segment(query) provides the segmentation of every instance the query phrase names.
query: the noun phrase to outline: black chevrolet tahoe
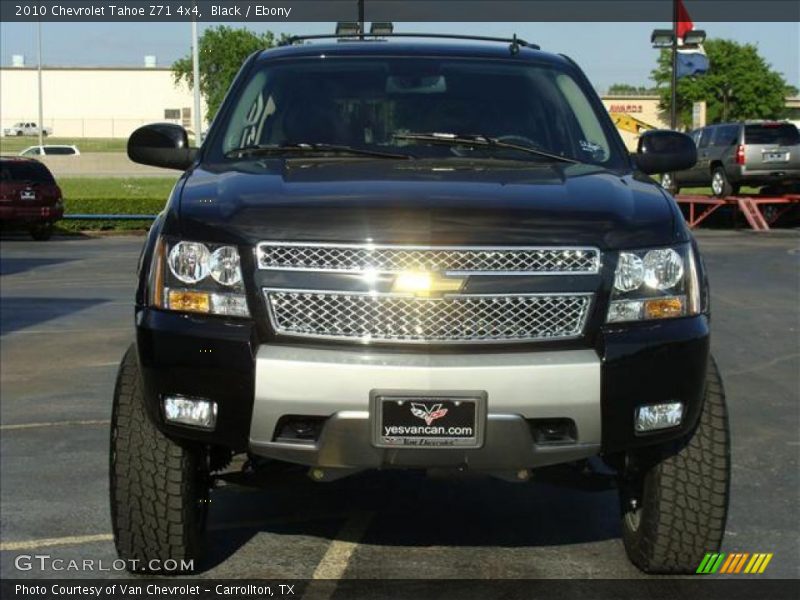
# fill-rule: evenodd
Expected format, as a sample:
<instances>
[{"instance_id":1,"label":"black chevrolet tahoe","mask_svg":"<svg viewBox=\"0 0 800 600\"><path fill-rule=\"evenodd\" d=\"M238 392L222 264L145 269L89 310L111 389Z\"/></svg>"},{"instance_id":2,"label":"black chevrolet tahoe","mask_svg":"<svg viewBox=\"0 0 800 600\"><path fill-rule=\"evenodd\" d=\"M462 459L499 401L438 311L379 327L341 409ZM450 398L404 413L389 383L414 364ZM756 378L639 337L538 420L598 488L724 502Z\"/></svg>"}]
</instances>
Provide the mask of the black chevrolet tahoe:
<instances>
[{"instance_id":1,"label":"black chevrolet tahoe","mask_svg":"<svg viewBox=\"0 0 800 600\"><path fill-rule=\"evenodd\" d=\"M110 455L110 495L116 551L136 570L151 570L151 561L171 559L199 567L211 485L238 461L249 474L282 463L295 464L320 484L369 469L460 469L524 483L538 467L602 460L618 478L623 542L630 560L647 573L687 572L720 546L726 522L730 469L727 415L720 375L709 353L709 299L705 270L696 245L673 198L648 175L689 168L697 159L691 138L672 131L642 134L637 153L629 155L589 80L572 60L518 40L367 38L295 40L247 58L199 149L190 147L186 131L173 123L142 126L129 138L128 153L134 161L184 171L150 231L141 254L135 304L136 342L122 359L114 395Z\"/></svg>"}]
</instances>

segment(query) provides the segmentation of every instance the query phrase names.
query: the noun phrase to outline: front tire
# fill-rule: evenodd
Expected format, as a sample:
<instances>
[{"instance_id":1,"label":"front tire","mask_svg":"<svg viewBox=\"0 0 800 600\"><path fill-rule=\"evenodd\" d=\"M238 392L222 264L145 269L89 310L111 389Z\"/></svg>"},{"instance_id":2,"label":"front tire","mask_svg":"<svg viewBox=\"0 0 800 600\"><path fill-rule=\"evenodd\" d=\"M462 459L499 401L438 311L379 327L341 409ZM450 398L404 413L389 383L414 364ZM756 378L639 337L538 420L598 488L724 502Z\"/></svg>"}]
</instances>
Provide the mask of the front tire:
<instances>
[{"instance_id":1,"label":"front tire","mask_svg":"<svg viewBox=\"0 0 800 600\"><path fill-rule=\"evenodd\" d=\"M120 558L126 561L129 570L133 572L190 572L197 569L202 556L208 501L208 472L206 454L197 448L185 447L166 437L154 425L146 413L141 376L135 346L131 346L123 357L115 387L111 425L110 462L110 494L112 525L115 545Z\"/></svg>"},{"instance_id":2,"label":"front tire","mask_svg":"<svg viewBox=\"0 0 800 600\"><path fill-rule=\"evenodd\" d=\"M703 409L695 431L659 460L621 485L623 542L629 559L646 573L694 573L705 553L719 551L725 529L729 498L730 474L730 442L727 411L722 383L716 364L711 358L708 369Z\"/></svg>"},{"instance_id":3,"label":"front tire","mask_svg":"<svg viewBox=\"0 0 800 600\"><path fill-rule=\"evenodd\" d=\"M661 177L661 187L665 190L669 192L670 194L675 195L679 193L680 187L677 185L673 174L669 173L664 173Z\"/></svg>"}]
</instances>

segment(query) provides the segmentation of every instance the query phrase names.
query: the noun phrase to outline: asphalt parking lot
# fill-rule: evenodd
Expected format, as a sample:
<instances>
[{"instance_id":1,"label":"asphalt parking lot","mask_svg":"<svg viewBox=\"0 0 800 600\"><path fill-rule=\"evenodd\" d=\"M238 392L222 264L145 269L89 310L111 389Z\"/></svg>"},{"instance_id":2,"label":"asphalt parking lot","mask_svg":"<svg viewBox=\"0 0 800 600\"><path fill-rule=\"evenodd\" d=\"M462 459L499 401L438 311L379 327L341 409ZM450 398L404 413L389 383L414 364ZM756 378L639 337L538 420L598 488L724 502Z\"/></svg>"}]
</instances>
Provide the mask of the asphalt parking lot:
<instances>
[{"instance_id":1,"label":"asphalt parking lot","mask_svg":"<svg viewBox=\"0 0 800 600\"><path fill-rule=\"evenodd\" d=\"M329 484L316 484L298 474L284 475L271 489L254 491L230 486L214 491L211 506L211 565L203 577L313 578L417 578L642 577L626 560L620 536L616 491L602 478L593 478L577 489L560 487L547 480L518 485L489 479L435 480L412 473L369 473ZM21 554L49 554L52 558L114 560L107 498L108 422L117 363L133 337L132 296L141 237L56 239L46 244L8 235L0 241L0 427L0 576L7 577L116 577L123 573L15 569L15 558ZM733 438L733 484L728 527L723 550L775 553L764 577L800 577L800 523L798 519L800 426L800 234L785 230L766 233L707 231L698 235L711 276L713 311L713 349L727 388Z\"/></svg>"}]
</instances>

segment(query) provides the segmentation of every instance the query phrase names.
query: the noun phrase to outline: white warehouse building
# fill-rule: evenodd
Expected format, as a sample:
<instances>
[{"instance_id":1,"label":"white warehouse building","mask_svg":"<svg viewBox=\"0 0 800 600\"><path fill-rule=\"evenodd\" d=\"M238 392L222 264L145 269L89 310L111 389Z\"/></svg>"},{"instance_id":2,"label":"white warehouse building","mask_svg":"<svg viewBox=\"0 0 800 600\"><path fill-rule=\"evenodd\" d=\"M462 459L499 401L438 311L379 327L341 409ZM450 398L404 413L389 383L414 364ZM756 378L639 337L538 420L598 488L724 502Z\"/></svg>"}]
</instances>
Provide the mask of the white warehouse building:
<instances>
[{"instance_id":1,"label":"white warehouse building","mask_svg":"<svg viewBox=\"0 0 800 600\"><path fill-rule=\"evenodd\" d=\"M125 138L136 128L146 123L165 121L181 124L191 131L193 124L193 100L191 89L184 83L176 86L171 68L153 66L131 67L49 67L42 68L42 86L44 125L52 128L52 135L58 137L88 137ZM18 122L38 121L38 75L36 67L24 66L0 67L0 131Z\"/></svg>"},{"instance_id":2,"label":"white warehouse building","mask_svg":"<svg viewBox=\"0 0 800 600\"><path fill-rule=\"evenodd\" d=\"M191 132L193 128L193 99L191 89L184 83L176 86L171 67L157 67L154 56L146 56L142 67L42 67L44 126L52 128L52 136L71 138L124 138L142 124L165 121L181 124ZM18 122L38 122L38 79L36 67L26 66L23 56L14 55L11 67L0 67L0 131ZM626 145L631 149L635 149L639 125L649 128L668 128L667 117L659 108L657 95L627 95L605 95L602 99L608 111L616 121ZM787 112L790 119L800 119L800 98L787 98ZM207 115L204 103L201 108L202 116Z\"/></svg>"}]
</instances>

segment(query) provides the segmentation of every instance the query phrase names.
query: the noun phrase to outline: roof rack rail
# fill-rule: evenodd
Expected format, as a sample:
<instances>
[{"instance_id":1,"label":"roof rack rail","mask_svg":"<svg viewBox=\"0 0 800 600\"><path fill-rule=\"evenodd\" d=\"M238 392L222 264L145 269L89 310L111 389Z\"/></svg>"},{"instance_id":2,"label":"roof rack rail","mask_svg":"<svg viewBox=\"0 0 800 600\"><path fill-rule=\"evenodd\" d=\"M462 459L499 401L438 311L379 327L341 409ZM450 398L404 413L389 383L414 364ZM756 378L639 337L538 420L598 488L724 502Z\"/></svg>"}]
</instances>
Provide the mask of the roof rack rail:
<instances>
[{"instance_id":1,"label":"roof rack rail","mask_svg":"<svg viewBox=\"0 0 800 600\"><path fill-rule=\"evenodd\" d=\"M526 41L514 35L510 38L449 34L403 33L395 33L373 34L369 33L329 34L320 34L300 36L292 36L286 39L278 45L282 46L291 45L298 42L319 39L352 39L359 40L387 38L430 38L496 42L509 43L512 54L516 54L521 46L539 50L540 46Z\"/></svg>"}]
</instances>

